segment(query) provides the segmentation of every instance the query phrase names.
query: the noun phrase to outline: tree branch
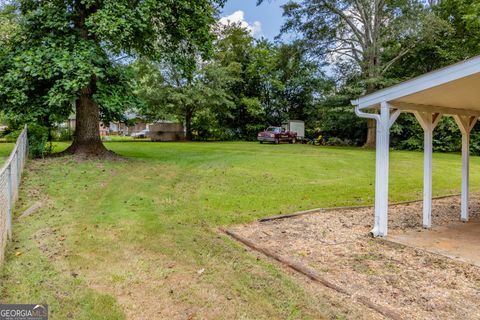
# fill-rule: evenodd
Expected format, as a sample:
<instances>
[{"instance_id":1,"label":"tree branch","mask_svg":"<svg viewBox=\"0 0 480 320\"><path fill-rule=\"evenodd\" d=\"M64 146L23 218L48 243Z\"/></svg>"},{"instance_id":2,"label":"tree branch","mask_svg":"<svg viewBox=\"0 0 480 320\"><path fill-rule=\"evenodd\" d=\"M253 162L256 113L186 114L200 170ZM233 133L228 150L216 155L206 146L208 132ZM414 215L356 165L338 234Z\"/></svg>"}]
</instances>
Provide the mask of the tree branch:
<instances>
[{"instance_id":1,"label":"tree branch","mask_svg":"<svg viewBox=\"0 0 480 320\"><path fill-rule=\"evenodd\" d=\"M342 11L336 7L330 4L325 1L322 1L325 7L342 19L350 28L357 38L364 50L366 45L365 42L365 36L355 25L350 17L349 17Z\"/></svg>"},{"instance_id":2,"label":"tree branch","mask_svg":"<svg viewBox=\"0 0 480 320\"><path fill-rule=\"evenodd\" d=\"M404 50L394 58L392 59L387 63L386 63L381 72L381 75L384 75L392 65L393 65L400 59L404 56L411 50L414 48L414 45Z\"/></svg>"}]
</instances>

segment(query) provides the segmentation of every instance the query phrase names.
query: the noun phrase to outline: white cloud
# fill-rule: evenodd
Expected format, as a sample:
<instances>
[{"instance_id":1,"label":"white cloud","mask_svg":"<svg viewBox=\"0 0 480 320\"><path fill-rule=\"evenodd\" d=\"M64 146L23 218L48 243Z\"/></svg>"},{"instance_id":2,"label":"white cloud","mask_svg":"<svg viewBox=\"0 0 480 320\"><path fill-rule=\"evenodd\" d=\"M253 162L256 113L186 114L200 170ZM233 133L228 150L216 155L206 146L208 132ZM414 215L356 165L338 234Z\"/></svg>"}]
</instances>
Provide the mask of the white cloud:
<instances>
[{"instance_id":1,"label":"white cloud","mask_svg":"<svg viewBox=\"0 0 480 320\"><path fill-rule=\"evenodd\" d=\"M238 24L242 27L246 29L250 32L252 36L257 37L263 36L262 31L262 25L260 21L255 21L252 23L247 22L245 19L245 15L244 11L240 10L239 10L228 16L223 17L219 19L219 24L224 26L232 24Z\"/></svg>"}]
</instances>

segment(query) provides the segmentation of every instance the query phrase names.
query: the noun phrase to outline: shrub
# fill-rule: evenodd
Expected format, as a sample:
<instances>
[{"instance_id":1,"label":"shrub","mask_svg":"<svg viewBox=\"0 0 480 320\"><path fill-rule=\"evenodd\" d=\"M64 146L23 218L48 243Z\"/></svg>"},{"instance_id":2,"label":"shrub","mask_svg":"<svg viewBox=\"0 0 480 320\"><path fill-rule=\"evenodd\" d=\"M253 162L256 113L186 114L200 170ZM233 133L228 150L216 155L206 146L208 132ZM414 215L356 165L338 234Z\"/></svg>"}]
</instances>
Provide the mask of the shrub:
<instances>
[{"instance_id":1,"label":"shrub","mask_svg":"<svg viewBox=\"0 0 480 320\"><path fill-rule=\"evenodd\" d=\"M331 137L326 141L326 145L331 146L348 146L353 145L353 142L351 140L338 138L339 137Z\"/></svg>"},{"instance_id":2,"label":"shrub","mask_svg":"<svg viewBox=\"0 0 480 320\"><path fill-rule=\"evenodd\" d=\"M50 153L52 148L51 149L51 144L48 143L49 133L48 128L37 124L32 124L28 126L28 135L29 153L30 157L35 158L41 158Z\"/></svg>"},{"instance_id":3,"label":"shrub","mask_svg":"<svg viewBox=\"0 0 480 320\"><path fill-rule=\"evenodd\" d=\"M11 143L15 143L17 139L21 132L21 130L9 130L5 133L4 137L6 141L7 142Z\"/></svg>"},{"instance_id":4,"label":"shrub","mask_svg":"<svg viewBox=\"0 0 480 320\"><path fill-rule=\"evenodd\" d=\"M55 141L62 141L60 142L72 141L73 139L74 131L70 128L58 128L60 129L56 130L52 136L52 140Z\"/></svg>"}]
</instances>

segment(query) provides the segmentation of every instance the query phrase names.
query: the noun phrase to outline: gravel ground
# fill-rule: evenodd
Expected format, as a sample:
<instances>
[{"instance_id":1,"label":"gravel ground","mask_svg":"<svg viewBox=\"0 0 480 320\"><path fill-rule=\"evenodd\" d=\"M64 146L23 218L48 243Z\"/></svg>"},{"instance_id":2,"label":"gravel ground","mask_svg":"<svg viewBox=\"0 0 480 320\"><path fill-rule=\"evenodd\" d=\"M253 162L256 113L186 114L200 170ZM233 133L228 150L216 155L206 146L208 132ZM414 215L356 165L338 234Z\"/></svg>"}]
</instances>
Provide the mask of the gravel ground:
<instances>
[{"instance_id":1,"label":"gravel ground","mask_svg":"<svg viewBox=\"0 0 480 320\"><path fill-rule=\"evenodd\" d=\"M330 210L286 219L262 222L234 227L232 231L254 242L260 247L265 248L291 260L313 269L323 277L357 295L367 297L379 305L387 307L393 310L405 319L480 319L480 268L417 249L403 246L379 239L373 239L369 234L373 221L374 214L372 208ZM422 229L422 202L391 206L389 213L389 230ZM434 200L432 215L433 225L442 225L459 221L460 211L460 200L458 196ZM479 221L480 197L476 195L471 197L470 218ZM318 284L319 290L326 290L322 286Z\"/></svg>"}]
</instances>

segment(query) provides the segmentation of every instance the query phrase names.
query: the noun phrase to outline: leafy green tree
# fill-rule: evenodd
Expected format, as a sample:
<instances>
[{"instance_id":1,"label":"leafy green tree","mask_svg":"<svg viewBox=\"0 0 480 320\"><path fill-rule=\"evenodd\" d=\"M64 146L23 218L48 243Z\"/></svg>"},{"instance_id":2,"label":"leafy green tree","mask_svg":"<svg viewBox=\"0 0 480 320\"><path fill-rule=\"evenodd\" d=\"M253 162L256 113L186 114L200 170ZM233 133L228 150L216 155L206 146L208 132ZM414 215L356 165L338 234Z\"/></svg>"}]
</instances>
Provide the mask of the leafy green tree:
<instances>
[{"instance_id":1,"label":"leafy green tree","mask_svg":"<svg viewBox=\"0 0 480 320\"><path fill-rule=\"evenodd\" d=\"M276 47L274 51L274 57L271 68L273 82L272 83L270 96L274 97L270 107L273 113L272 117L276 116L277 124L289 119L302 120L306 122L307 128L313 125L319 114L318 107L319 102L323 100L325 96L325 92L331 88L332 84L327 78L318 65L309 59L307 51L301 42L296 42L291 44L282 44Z\"/></svg>"},{"instance_id":2,"label":"leafy green tree","mask_svg":"<svg viewBox=\"0 0 480 320\"><path fill-rule=\"evenodd\" d=\"M257 40L252 37L250 33L239 25L232 24L219 29L219 37L216 43L213 59L220 65L227 65L234 62L241 66L240 80L231 89L235 105L228 116L219 115L218 123L233 134L236 139L252 139L256 137L256 133L269 125L279 125L287 119L307 120L307 125L312 124L318 113L316 105L322 96L328 83L318 65L309 59L308 53L302 43L298 42L290 44L274 44L264 39Z\"/></svg>"},{"instance_id":3,"label":"leafy green tree","mask_svg":"<svg viewBox=\"0 0 480 320\"><path fill-rule=\"evenodd\" d=\"M400 59L398 63L387 72L386 76L397 81L402 81L472 57L480 54L480 24L478 20L480 9L477 2L465 0L443 0L434 2L430 9L434 17L430 24L430 31L410 52ZM392 146L399 149L416 150L423 150L423 131L413 116L409 115L402 115L392 129ZM451 118L444 117L434 131L434 150L446 152L458 151L461 144L461 135L457 125ZM476 154L480 152L477 144L473 142L470 150ZM479 128L477 125L472 132L472 138L479 135ZM389 51L383 54L388 55Z\"/></svg>"},{"instance_id":4,"label":"leafy green tree","mask_svg":"<svg viewBox=\"0 0 480 320\"><path fill-rule=\"evenodd\" d=\"M0 70L3 63L5 59L5 57L9 55L12 48L12 38L15 33L18 26L17 16L15 13L16 8L12 5L8 4L4 4L0 9ZM3 109L0 109L0 123L4 124L8 123L9 119L7 118ZM3 85L0 81L0 91Z\"/></svg>"},{"instance_id":5,"label":"leafy green tree","mask_svg":"<svg viewBox=\"0 0 480 320\"><path fill-rule=\"evenodd\" d=\"M347 83L338 89L332 85L330 89L333 91L328 91L324 99L322 99L318 105L318 116L316 122L314 122L313 134L319 137L322 143L331 144L352 145L361 146L366 139L365 122L355 114L350 102L351 97L360 95L364 89L362 83L357 78L353 77L348 79Z\"/></svg>"},{"instance_id":6,"label":"leafy green tree","mask_svg":"<svg viewBox=\"0 0 480 320\"><path fill-rule=\"evenodd\" d=\"M211 50L212 36L211 27L215 20L217 6L223 4L224 0L197 0L193 2L188 0L139 1L121 0L53 0L49 1L15 0L13 4L18 12L18 28L14 28L8 50L2 50L2 60L0 64L0 103L5 114L19 122L37 122L47 125L67 118L74 110L76 115L76 129L73 143L65 152L103 157L110 154L102 144L99 133L100 116L106 120L120 116L123 110L138 104L134 94L134 83L124 63L136 57L145 57L157 61L168 55L179 53L176 63L184 70L194 69L195 61L183 57L190 57L192 52L206 54Z\"/></svg>"},{"instance_id":7,"label":"leafy green tree","mask_svg":"<svg viewBox=\"0 0 480 320\"><path fill-rule=\"evenodd\" d=\"M145 100L146 104L140 111L150 119L157 120L173 117L183 122L186 129L186 140L192 140L193 134L193 125L197 115L202 115L209 125L213 125L212 120L212 115L217 114L228 115L233 104L229 89L237 80L236 76L239 72L237 64L233 63L226 67L220 66L211 62L203 62L189 75L180 71L170 60L168 63L155 64L143 62L137 64L139 88L138 94ZM209 128L203 127L203 133Z\"/></svg>"},{"instance_id":8,"label":"leafy green tree","mask_svg":"<svg viewBox=\"0 0 480 320\"><path fill-rule=\"evenodd\" d=\"M1 44L0 48L4 50L10 47L12 37L15 33L17 26L18 28L18 23L16 17L15 10L15 6L6 4L1 8L0 13L0 44Z\"/></svg>"},{"instance_id":9,"label":"leafy green tree","mask_svg":"<svg viewBox=\"0 0 480 320\"><path fill-rule=\"evenodd\" d=\"M420 41L386 73L387 77L400 81L411 78L480 54L480 24L477 19L480 14L480 8L477 3L467 0L443 0L431 6L431 15L429 32L423 35ZM387 60L391 53L387 51L383 54Z\"/></svg>"},{"instance_id":10,"label":"leafy green tree","mask_svg":"<svg viewBox=\"0 0 480 320\"><path fill-rule=\"evenodd\" d=\"M152 119L175 117L185 123L189 139L195 131L197 139L254 139L257 132L269 125L278 125L288 119L306 120L308 124L313 124L318 112L316 105L322 96L327 83L323 74L315 63L308 60L307 51L298 43L286 45L275 45L264 39L255 40L248 31L237 24L232 24L227 26L219 26L216 33L218 38L214 43L214 52L211 59L198 63L195 71L191 74L180 70L169 60L160 64L139 63L136 67L140 94L147 103L142 113Z\"/></svg>"},{"instance_id":11,"label":"leafy green tree","mask_svg":"<svg viewBox=\"0 0 480 320\"><path fill-rule=\"evenodd\" d=\"M212 59L221 66L226 67L233 63L239 66L239 70L238 79L230 89L230 93L233 99L234 105L229 114L219 114L218 119L219 125L227 130L231 131L233 136L238 139L248 139L261 129L266 125L265 114L262 104L262 93L265 92L262 87L263 82L267 76L269 66L268 65L270 51L269 46L265 41L256 46L255 39L250 35L249 31L237 24L230 24L219 29L215 46L215 52Z\"/></svg>"},{"instance_id":12,"label":"leafy green tree","mask_svg":"<svg viewBox=\"0 0 480 320\"><path fill-rule=\"evenodd\" d=\"M323 0L319 1L307 0L291 1L284 6L284 15L288 18L283 28L283 32L294 32L303 35L302 40L310 50L311 54L318 58L319 63L328 63L342 82L356 74L357 79L362 80L364 87L364 92L369 93L385 85L384 74L415 46L419 40L418 35L420 30L428 30L426 9L421 0ZM366 145L374 147L375 142L375 121L370 121ZM383 53L386 49L393 52L387 61ZM400 43L400 39L408 39Z\"/></svg>"}]
</instances>

